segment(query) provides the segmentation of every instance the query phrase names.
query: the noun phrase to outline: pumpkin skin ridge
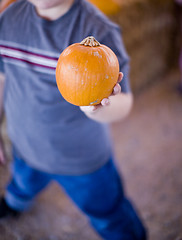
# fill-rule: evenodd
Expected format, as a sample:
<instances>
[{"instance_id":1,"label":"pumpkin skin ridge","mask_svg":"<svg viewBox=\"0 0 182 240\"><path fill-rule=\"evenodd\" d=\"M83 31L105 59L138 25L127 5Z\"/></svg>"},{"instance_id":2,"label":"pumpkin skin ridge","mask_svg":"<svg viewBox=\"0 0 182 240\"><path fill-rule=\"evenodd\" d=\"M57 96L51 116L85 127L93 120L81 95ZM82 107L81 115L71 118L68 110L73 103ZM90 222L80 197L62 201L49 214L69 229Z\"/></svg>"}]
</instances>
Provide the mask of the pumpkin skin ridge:
<instances>
[{"instance_id":1,"label":"pumpkin skin ridge","mask_svg":"<svg viewBox=\"0 0 182 240\"><path fill-rule=\"evenodd\" d=\"M96 77L97 78L99 79L94 79L94 81L97 83L90 82L91 87L89 89L89 94L87 94L92 96L94 94L92 93L95 89L96 91L95 95L94 97L90 97L88 103L87 101L87 105L95 105L100 103L103 98L108 97L112 91L111 90L108 95L108 92L108 91L104 93L103 92L101 89L102 89L102 84L104 80L102 74L102 72L99 68ZM97 58L102 58L102 54L103 50L101 47L92 47L92 49L89 54L92 56L93 55ZM96 84L101 86L98 88L95 87L95 83ZM100 81L100 85L99 83ZM99 59L98 60L99 62Z\"/></svg>"},{"instance_id":2,"label":"pumpkin skin ridge","mask_svg":"<svg viewBox=\"0 0 182 240\"><path fill-rule=\"evenodd\" d=\"M94 105L99 104L103 98L110 96L112 92L113 88L117 82L118 77L119 73L119 64L117 58L111 49L106 46L101 44L100 46L94 47L80 45L79 42L71 45L62 52L58 61L56 69L56 80L58 88L62 95L65 100L77 106L83 106ZM70 57L70 53L72 56L72 51L76 46L76 57L76 61L81 58L81 61L78 60L77 69L77 73L75 69L71 69L69 73L68 66L72 65L72 60L66 68L67 73L63 70L63 74L60 73L65 65L60 62L63 60ZM102 76L105 69L109 68L111 63L109 56L114 56L111 60L115 59L116 61L115 65L117 65L114 71L109 71L107 76L114 75L114 79L106 79ZM106 63L102 67L103 54L106 59ZM76 76L74 82L70 81L72 75ZM108 85L105 90L103 90L104 83ZM59 80L63 78L68 78L68 80L61 81ZM99 66L95 67L94 65L95 60ZM79 87L81 81L82 81L85 83ZM88 68L85 74L83 67L84 68ZM97 70L94 77L93 70ZM69 84L72 85L72 88L69 88ZM99 85L98 89L95 85ZM70 74L70 76L66 77L65 76ZM73 57L73 63L75 60ZM89 63L91 66L89 69ZM69 90L64 90L67 88ZM79 78L83 78L81 80Z\"/></svg>"},{"instance_id":3,"label":"pumpkin skin ridge","mask_svg":"<svg viewBox=\"0 0 182 240\"><path fill-rule=\"evenodd\" d=\"M103 80L102 78L101 85L104 83L102 82L107 80L107 85L109 85L107 90L106 88L104 92L105 93L99 93L97 94L103 97L99 98L99 101L93 103L92 105L95 105L101 102L103 98L106 98L110 96L116 83L117 83L119 72L119 62L118 65L117 75L116 73L114 84L113 81L109 81L109 78L108 81L105 76ZM109 65L112 63L109 61L108 60L110 60L110 58L112 52L112 57L115 57L115 60L117 60L116 56L114 55L113 54L112 50L107 47L108 46L102 45L100 47L96 47L98 48L98 52L100 51L102 52L101 54L102 56L104 51L105 55L103 56L107 58L107 60L107 65ZM108 52L109 49L109 54Z\"/></svg>"},{"instance_id":4,"label":"pumpkin skin ridge","mask_svg":"<svg viewBox=\"0 0 182 240\"><path fill-rule=\"evenodd\" d=\"M105 89L104 93L99 93L96 95L102 95L102 97L98 97L98 100L99 101L95 102L97 99L96 100L94 99L94 103L91 105L95 105L101 102L103 98L109 97L112 92L114 87L117 82L118 77L119 73L119 62L118 64L118 74L116 76L114 84L112 82L112 88L109 82L108 84L110 85L108 90L106 91ZM113 51L106 46L104 45L103 45L96 47L91 47L95 50L94 53L97 52L102 52L100 55L103 56L103 55L103 51L105 53L104 57L108 58L107 59L107 63L110 62L108 61L110 56L111 56L111 51L112 53L112 57L115 57L115 60L117 60L116 56L114 54L113 56ZM101 83L102 86L102 82L105 80L105 76ZM109 49L109 53L108 55L108 51ZM109 64L110 66L110 63Z\"/></svg>"}]
</instances>

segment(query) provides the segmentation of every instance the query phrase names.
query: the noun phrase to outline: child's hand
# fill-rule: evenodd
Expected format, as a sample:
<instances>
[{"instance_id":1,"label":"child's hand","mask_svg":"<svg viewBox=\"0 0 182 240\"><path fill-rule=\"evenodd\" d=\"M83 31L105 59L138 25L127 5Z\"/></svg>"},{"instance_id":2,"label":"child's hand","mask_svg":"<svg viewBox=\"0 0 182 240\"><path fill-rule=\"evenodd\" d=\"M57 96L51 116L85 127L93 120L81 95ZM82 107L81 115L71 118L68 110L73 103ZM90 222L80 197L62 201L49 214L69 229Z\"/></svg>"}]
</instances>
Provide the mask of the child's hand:
<instances>
[{"instance_id":1,"label":"child's hand","mask_svg":"<svg viewBox=\"0 0 182 240\"><path fill-rule=\"evenodd\" d=\"M94 112L100 108L107 106L110 104L110 99L108 98L104 98L101 102L100 104L92 106L80 106L80 108L83 112L87 113L91 113ZM123 77L123 73L121 72L120 72L118 77L118 81L114 88L113 87L113 91L111 95L117 95L121 93L121 86L119 85L119 81L120 83Z\"/></svg>"},{"instance_id":2,"label":"child's hand","mask_svg":"<svg viewBox=\"0 0 182 240\"><path fill-rule=\"evenodd\" d=\"M6 163L6 159L5 154L3 143L1 136L0 134L0 165L4 165Z\"/></svg>"}]
</instances>

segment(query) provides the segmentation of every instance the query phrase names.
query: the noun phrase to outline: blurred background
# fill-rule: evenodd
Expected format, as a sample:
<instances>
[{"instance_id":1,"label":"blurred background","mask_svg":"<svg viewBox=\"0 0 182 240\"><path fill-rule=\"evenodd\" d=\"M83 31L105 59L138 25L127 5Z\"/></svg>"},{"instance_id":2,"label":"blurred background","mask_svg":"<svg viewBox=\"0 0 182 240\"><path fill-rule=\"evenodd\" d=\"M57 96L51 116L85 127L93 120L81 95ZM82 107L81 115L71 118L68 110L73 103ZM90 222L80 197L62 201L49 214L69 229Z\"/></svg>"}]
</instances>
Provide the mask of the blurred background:
<instances>
[{"instance_id":1,"label":"blurred background","mask_svg":"<svg viewBox=\"0 0 182 240\"><path fill-rule=\"evenodd\" d=\"M89 0L104 12L108 17L121 26L125 45L131 60L131 71L130 76L132 89L134 94L135 102L132 112L123 122L112 124L112 134L118 166L124 179L126 191L137 207L148 229L150 240L182 240L182 140L182 65L180 71L180 55L182 44L182 1L168 0ZM0 222L0 240L78 240L82 239L93 240L99 240L99 238L88 225L87 221L72 204L56 184L52 184L38 197L36 205L19 219L15 221L11 219ZM9 170L7 166L0 169L0 194L4 192L4 187L9 177ZM6 134L6 122L4 121L2 129L9 161L11 161L10 144ZM5 2L1 0L1 9L5 6Z\"/></svg>"}]
</instances>

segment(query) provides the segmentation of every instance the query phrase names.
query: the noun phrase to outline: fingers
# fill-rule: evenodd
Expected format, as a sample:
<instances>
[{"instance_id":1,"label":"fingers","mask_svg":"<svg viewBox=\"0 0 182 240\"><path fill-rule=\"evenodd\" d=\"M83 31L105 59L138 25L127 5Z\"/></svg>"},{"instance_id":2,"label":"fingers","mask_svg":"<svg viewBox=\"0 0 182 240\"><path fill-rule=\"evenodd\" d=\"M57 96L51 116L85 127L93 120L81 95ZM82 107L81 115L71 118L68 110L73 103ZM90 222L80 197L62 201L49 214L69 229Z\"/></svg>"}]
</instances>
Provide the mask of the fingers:
<instances>
[{"instance_id":1,"label":"fingers","mask_svg":"<svg viewBox=\"0 0 182 240\"><path fill-rule=\"evenodd\" d=\"M93 113L97 110L102 107L107 106L110 104L110 99L106 98L104 98L101 102L100 104L92 106L80 106L80 110L86 113Z\"/></svg>"},{"instance_id":2,"label":"fingers","mask_svg":"<svg viewBox=\"0 0 182 240\"><path fill-rule=\"evenodd\" d=\"M113 91L113 95L117 95L117 94L121 93L121 86L117 83L114 88Z\"/></svg>"},{"instance_id":3,"label":"fingers","mask_svg":"<svg viewBox=\"0 0 182 240\"><path fill-rule=\"evenodd\" d=\"M106 98L105 98L101 101L101 105L104 106L108 106L110 103L110 99Z\"/></svg>"},{"instance_id":4,"label":"fingers","mask_svg":"<svg viewBox=\"0 0 182 240\"><path fill-rule=\"evenodd\" d=\"M118 81L118 83L122 81L123 77L124 76L122 72L119 72Z\"/></svg>"},{"instance_id":5,"label":"fingers","mask_svg":"<svg viewBox=\"0 0 182 240\"><path fill-rule=\"evenodd\" d=\"M112 95L116 95L120 93L121 93L121 87L119 83L119 81L120 83L123 77L123 73L121 72L119 72L118 81L118 83L114 86L113 90ZM101 101L101 105L104 106L108 106L110 103L110 99L109 98L105 98Z\"/></svg>"},{"instance_id":6,"label":"fingers","mask_svg":"<svg viewBox=\"0 0 182 240\"><path fill-rule=\"evenodd\" d=\"M80 110L87 113L91 113L95 111L97 108L97 106L80 106Z\"/></svg>"}]
</instances>

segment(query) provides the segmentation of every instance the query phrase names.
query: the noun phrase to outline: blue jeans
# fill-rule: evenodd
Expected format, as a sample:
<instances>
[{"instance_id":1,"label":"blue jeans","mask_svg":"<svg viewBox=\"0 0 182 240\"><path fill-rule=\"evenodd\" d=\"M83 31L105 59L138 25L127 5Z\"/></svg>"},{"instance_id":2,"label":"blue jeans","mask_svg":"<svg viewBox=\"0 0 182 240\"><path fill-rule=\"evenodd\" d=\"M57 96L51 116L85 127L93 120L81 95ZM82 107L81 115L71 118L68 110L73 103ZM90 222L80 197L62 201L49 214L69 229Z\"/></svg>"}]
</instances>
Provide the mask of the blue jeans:
<instances>
[{"instance_id":1,"label":"blue jeans","mask_svg":"<svg viewBox=\"0 0 182 240\"><path fill-rule=\"evenodd\" d=\"M46 173L32 168L23 161L15 156L14 158L13 165L12 179L7 187L5 198L8 205L17 210L22 211L28 209L31 205L36 195L43 189L44 189L51 180L58 182L63 188L67 194L82 212L88 216L91 224L99 235L106 240L145 240L146 238L144 227L136 212L132 206L129 200L125 197L121 180L112 160L111 158L104 166L92 173L84 175L75 176L59 175Z\"/></svg>"}]
</instances>

